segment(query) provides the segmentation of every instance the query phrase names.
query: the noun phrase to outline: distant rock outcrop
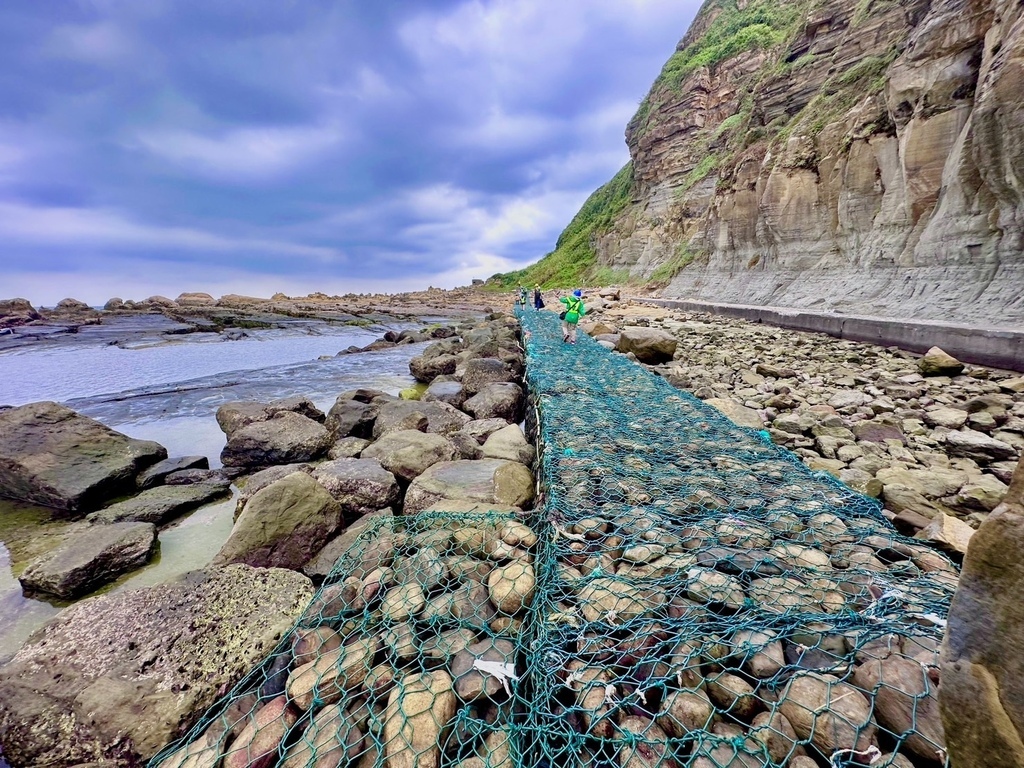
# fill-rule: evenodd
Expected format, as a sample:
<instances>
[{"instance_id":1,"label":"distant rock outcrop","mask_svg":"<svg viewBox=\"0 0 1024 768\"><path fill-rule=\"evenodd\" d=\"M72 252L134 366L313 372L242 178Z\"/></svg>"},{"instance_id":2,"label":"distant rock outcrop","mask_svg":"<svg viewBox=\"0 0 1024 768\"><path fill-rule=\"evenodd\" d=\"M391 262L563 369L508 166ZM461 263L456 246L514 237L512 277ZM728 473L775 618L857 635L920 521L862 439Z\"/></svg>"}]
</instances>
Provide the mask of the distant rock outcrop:
<instances>
[{"instance_id":1,"label":"distant rock outcrop","mask_svg":"<svg viewBox=\"0 0 1024 768\"><path fill-rule=\"evenodd\" d=\"M180 293L175 301L178 306L212 306L216 304L216 300L209 293L196 292Z\"/></svg>"},{"instance_id":2,"label":"distant rock outcrop","mask_svg":"<svg viewBox=\"0 0 1024 768\"><path fill-rule=\"evenodd\" d=\"M28 300L21 298L12 299L0 300L0 328L4 328L23 325L42 318Z\"/></svg>"}]
</instances>

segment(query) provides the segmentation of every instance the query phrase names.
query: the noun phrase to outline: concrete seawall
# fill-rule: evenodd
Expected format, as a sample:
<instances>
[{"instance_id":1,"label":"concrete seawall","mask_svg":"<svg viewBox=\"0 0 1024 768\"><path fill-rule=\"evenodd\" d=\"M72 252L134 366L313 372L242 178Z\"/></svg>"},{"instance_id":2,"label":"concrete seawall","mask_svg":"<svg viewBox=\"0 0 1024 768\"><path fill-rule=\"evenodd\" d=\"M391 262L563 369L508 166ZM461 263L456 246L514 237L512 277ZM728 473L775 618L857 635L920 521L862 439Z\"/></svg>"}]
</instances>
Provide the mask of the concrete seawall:
<instances>
[{"instance_id":1,"label":"concrete seawall","mask_svg":"<svg viewBox=\"0 0 1024 768\"><path fill-rule=\"evenodd\" d=\"M838 338L877 344L883 346L895 346L922 354L934 345L965 362L1024 372L1024 328L994 328L929 321L921 321L852 315L764 306L715 303L686 300L636 298L638 302L687 311L724 315L795 330L824 333Z\"/></svg>"}]
</instances>

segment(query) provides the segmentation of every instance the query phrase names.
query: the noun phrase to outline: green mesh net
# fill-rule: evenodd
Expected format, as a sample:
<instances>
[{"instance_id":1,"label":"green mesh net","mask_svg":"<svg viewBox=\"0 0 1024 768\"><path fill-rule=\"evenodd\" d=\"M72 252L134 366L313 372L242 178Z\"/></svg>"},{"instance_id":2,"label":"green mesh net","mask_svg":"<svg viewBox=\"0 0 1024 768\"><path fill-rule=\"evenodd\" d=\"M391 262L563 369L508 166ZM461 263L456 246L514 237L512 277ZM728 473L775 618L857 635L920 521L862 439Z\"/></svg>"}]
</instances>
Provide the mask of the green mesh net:
<instances>
[{"instance_id":1,"label":"green mesh net","mask_svg":"<svg viewBox=\"0 0 1024 768\"><path fill-rule=\"evenodd\" d=\"M338 562L304 614L271 656L210 709L188 734L149 764L166 768L312 767L445 768L593 766L597 768L932 766L947 765L937 703L938 648L958 571L946 557L893 531L875 503L773 446L763 434L739 428L711 408L582 335L577 346L564 344L553 312L521 312L531 404L527 427L537 439L542 496L537 510L528 516L428 514L374 520Z\"/></svg>"}]
</instances>

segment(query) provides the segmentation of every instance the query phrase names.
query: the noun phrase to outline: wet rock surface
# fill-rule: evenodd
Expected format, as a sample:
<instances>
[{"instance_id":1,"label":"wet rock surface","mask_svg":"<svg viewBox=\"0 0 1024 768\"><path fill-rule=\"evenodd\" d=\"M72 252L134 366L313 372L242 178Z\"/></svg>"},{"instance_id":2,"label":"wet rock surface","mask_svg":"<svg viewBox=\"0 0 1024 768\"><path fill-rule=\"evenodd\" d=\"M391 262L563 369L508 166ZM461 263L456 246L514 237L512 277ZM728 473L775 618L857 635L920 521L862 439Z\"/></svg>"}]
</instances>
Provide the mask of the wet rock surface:
<instances>
[{"instance_id":1,"label":"wet rock surface","mask_svg":"<svg viewBox=\"0 0 1024 768\"><path fill-rule=\"evenodd\" d=\"M135 478L143 469L167 457L167 450L155 443L132 439L70 409L52 402L42 402L0 411L0 491L5 497L26 501L76 514L95 508L116 495L134 487Z\"/></svg>"}]
</instances>

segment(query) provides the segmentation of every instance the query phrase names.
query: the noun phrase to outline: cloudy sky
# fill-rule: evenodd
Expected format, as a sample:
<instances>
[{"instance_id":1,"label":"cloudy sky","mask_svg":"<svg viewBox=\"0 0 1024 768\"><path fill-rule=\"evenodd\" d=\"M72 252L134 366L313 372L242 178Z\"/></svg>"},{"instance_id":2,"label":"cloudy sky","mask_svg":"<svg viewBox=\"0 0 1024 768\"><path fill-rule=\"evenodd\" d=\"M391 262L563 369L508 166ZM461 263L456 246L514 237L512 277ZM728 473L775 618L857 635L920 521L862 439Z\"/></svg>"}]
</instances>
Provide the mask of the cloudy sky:
<instances>
[{"instance_id":1,"label":"cloudy sky","mask_svg":"<svg viewBox=\"0 0 1024 768\"><path fill-rule=\"evenodd\" d=\"M0 4L0 299L18 295L47 306L68 295L98 304L113 296L135 298L193 290L252 294L408 290L431 285L449 287L530 263L547 251L588 194L614 174L628 158L623 128L700 6L696 0L7 0Z\"/></svg>"}]
</instances>

